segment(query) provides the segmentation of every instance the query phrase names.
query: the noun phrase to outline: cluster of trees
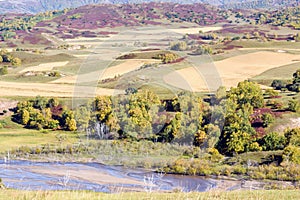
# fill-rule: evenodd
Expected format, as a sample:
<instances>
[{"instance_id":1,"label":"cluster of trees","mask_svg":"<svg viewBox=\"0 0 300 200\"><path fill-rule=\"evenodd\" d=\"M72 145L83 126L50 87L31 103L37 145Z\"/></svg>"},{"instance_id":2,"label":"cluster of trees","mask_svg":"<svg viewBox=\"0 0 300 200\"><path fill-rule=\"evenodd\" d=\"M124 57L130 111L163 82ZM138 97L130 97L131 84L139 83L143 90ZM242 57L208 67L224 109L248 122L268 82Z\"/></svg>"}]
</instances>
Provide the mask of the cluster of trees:
<instances>
[{"instance_id":1,"label":"cluster of trees","mask_svg":"<svg viewBox=\"0 0 300 200\"><path fill-rule=\"evenodd\" d=\"M70 131L75 131L77 128L74 112L62 106L58 100L54 98L49 99L38 96L36 98L26 101L22 101L18 103L13 116L13 120L23 125L27 128L38 129L38 130L45 129L54 129L52 130L62 129Z\"/></svg>"},{"instance_id":2,"label":"cluster of trees","mask_svg":"<svg viewBox=\"0 0 300 200\"><path fill-rule=\"evenodd\" d=\"M260 11L256 13L254 13L252 17L255 19L257 24L270 24L276 26L282 26L293 27L296 29L300 29L299 16L300 7L294 6L295 7L291 7L274 11L266 12L265 11L263 12Z\"/></svg>"},{"instance_id":3,"label":"cluster of trees","mask_svg":"<svg viewBox=\"0 0 300 200\"><path fill-rule=\"evenodd\" d=\"M5 49L1 49L3 50L0 50L0 63L9 63L13 66L20 66L22 63L21 59L13 56L13 55L6 50Z\"/></svg>"},{"instance_id":4,"label":"cluster of trees","mask_svg":"<svg viewBox=\"0 0 300 200\"><path fill-rule=\"evenodd\" d=\"M192 52L197 55L209 54L213 54L213 50L210 46L204 45L200 45L200 47L199 45L195 51Z\"/></svg>"},{"instance_id":5,"label":"cluster of trees","mask_svg":"<svg viewBox=\"0 0 300 200\"><path fill-rule=\"evenodd\" d=\"M182 41L178 42L172 42L170 45L170 49L176 51L184 51L188 49L188 45L187 44L185 41Z\"/></svg>"},{"instance_id":6,"label":"cluster of trees","mask_svg":"<svg viewBox=\"0 0 300 200\"><path fill-rule=\"evenodd\" d=\"M204 40L214 40L218 39L218 35L217 34L212 32L213 33L204 33L201 31L198 33L200 34L200 38Z\"/></svg>"},{"instance_id":7,"label":"cluster of trees","mask_svg":"<svg viewBox=\"0 0 300 200\"><path fill-rule=\"evenodd\" d=\"M60 105L57 100L38 97L32 100L19 102L13 119L29 128L41 129L45 128L54 129L77 130L86 132L89 136L102 139L106 138L116 139L147 140L158 142L173 142L182 144L193 145L206 149L217 149L221 154L232 155L252 151L264 151L283 150L285 159L299 164L298 156L300 144L300 129L286 130L283 134L277 133L259 134L255 128L255 123L260 123L262 127L268 127L274 120L274 115L269 108L265 107L264 95L259 85L249 81L239 82L237 88L232 88L227 92L225 87L220 87L215 96L211 98L209 103L192 93L186 92L181 92L175 98L168 100L160 100L158 96L150 91L139 91L133 88L126 90L126 95L120 95L115 97L103 96L96 97L93 101L72 111ZM267 91L268 96L278 95L271 91Z\"/></svg>"},{"instance_id":8,"label":"cluster of trees","mask_svg":"<svg viewBox=\"0 0 300 200\"><path fill-rule=\"evenodd\" d=\"M194 45L193 42L190 42L189 44L185 41L181 41L179 42L172 42L170 45L170 49L176 51L180 51L193 50L193 55L213 54L213 48L207 45Z\"/></svg>"},{"instance_id":9,"label":"cluster of trees","mask_svg":"<svg viewBox=\"0 0 300 200\"><path fill-rule=\"evenodd\" d=\"M19 15L12 18L5 18L5 16L3 16L0 20L0 30L3 41L8 39L16 36L16 31L21 30L27 31L33 29L34 26L39 22L52 19L57 16L61 15L66 11L47 11L47 12L36 14L38 15L27 15L23 16Z\"/></svg>"},{"instance_id":10,"label":"cluster of trees","mask_svg":"<svg viewBox=\"0 0 300 200\"><path fill-rule=\"evenodd\" d=\"M204 102L201 98L189 93L181 93L175 98L168 102L160 101L158 97L150 91L135 92L128 92L126 97L110 99L112 97L98 97L95 102L97 120L107 126L107 132L114 132L118 138L130 138L135 140L139 140L143 139L164 142L176 142L184 144L193 144L202 148L217 148L221 153L230 155L250 151L270 150L270 134L265 137L258 134L255 129L253 123L257 118L261 122L263 127L268 127L274 120L274 115L270 113L255 114L255 110L265 108L263 92L257 84L247 81L238 84L239 87L233 88L227 93L225 88L220 88L217 93L216 97L217 105L210 105ZM290 143L286 143L287 144L279 147L281 148L287 147ZM274 142L273 147L276 147L276 140L271 140Z\"/></svg>"},{"instance_id":11,"label":"cluster of trees","mask_svg":"<svg viewBox=\"0 0 300 200\"><path fill-rule=\"evenodd\" d=\"M176 62L180 57L176 54L172 53L162 53L164 54L160 54L154 57L154 59L158 59L162 60L162 64L163 62L164 64Z\"/></svg>"},{"instance_id":12,"label":"cluster of trees","mask_svg":"<svg viewBox=\"0 0 300 200\"><path fill-rule=\"evenodd\" d=\"M280 80L273 80L272 84L271 82L271 87L278 90L287 90L296 92L300 92L300 69L293 73L293 78L291 82L291 83Z\"/></svg>"}]
</instances>

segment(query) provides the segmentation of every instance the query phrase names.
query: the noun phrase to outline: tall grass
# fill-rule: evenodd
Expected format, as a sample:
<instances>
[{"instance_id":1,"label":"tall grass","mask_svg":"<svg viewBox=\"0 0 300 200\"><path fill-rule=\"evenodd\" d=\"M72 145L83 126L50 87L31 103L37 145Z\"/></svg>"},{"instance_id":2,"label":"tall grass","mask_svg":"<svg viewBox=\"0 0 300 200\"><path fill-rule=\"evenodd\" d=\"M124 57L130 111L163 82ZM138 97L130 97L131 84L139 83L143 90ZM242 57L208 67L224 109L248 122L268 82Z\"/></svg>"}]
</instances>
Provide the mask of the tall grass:
<instances>
[{"instance_id":1,"label":"tall grass","mask_svg":"<svg viewBox=\"0 0 300 200\"><path fill-rule=\"evenodd\" d=\"M80 191L26 191L6 190L2 190L0 193L0 199L23 200L30 200L34 199L43 200L86 200L84 199L93 200L132 200L158 200L162 199L175 200L238 200L242 199L249 200L293 200L300 199L300 192L295 190L287 191L279 191L275 190L263 191L244 191L224 192L214 191L202 193L139 193L125 193L109 194L99 193Z\"/></svg>"}]
</instances>

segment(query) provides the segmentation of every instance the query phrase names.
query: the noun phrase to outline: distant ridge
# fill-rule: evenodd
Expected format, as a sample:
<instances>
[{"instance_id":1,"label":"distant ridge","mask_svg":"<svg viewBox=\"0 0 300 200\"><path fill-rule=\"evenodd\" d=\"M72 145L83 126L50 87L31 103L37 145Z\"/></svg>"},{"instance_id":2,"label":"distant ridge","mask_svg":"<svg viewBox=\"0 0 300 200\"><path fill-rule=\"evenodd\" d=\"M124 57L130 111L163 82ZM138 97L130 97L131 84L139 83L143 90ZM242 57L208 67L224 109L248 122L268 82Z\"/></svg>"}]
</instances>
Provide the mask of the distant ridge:
<instances>
[{"instance_id":1,"label":"distant ridge","mask_svg":"<svg viewBox=\"0 0 300 200\"><path fill-rule=\"evenodd\" d=\"M284 6L292 6L299 5L300 0L0 0L0 13L33 13L31 14L53 10L61 10L67 8L74 8L79 7L84 5L95 4L124 4L133 3L156 2L167 2L187 4L194 3L205 3L222 7L223 8L242 8L246 9L259 8L274 8Z\"/></svg>"}]
</instances>

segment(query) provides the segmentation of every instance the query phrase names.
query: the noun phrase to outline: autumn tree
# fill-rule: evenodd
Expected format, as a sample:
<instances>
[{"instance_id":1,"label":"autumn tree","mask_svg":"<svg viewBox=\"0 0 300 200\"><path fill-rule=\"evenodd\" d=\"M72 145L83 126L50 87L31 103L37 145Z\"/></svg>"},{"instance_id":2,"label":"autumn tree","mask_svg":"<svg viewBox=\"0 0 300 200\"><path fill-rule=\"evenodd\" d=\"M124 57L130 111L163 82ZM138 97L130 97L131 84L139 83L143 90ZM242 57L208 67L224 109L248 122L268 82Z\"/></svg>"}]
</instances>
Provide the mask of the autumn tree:
<instances>
[{"instance_id":1,"label":"autumn tree","mask_svg":"<svg viewBox=\"0 0 300 200\"><path fill-rule=\"evenodd\" d=\"M255 83L248 81L244 81L237 84L239 85L235 88L231 88L231 89L228 94L227 97L232 99L237 102L240 108L243 105L248 103L255 108L259 108L263 106L264 104L264 100L261 88L260 87L257 83Z\"/></svg>"},{"instance_id":2,"label":"autumn tree","mask_svg":"<svg viewBox=\"0 0 300 200\"><path fill-rule=\"evenodd\" d=\"M186 42L185 41L181 41L179 42L175 42L171 43L170 48L171 50L178 51L183 51L187 50L188 47Z\"/></svg>"}]
</instances>

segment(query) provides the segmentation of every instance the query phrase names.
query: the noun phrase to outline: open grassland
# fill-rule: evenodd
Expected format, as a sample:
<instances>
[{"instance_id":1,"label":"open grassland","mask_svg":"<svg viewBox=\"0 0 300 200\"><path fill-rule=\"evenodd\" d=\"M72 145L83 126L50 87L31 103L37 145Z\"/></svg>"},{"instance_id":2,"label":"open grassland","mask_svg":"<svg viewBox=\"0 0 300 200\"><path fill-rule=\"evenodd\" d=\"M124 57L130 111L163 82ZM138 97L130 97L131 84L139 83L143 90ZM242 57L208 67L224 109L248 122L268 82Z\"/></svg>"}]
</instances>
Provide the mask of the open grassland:
<instances>
[{"instance_id":1,"label":"open grassland","mask_svg":"<svg viewBox=\"0 0 300 200\"><path fill-rule=\"evenodd\" d=\"M219 72L214 76L219 76L222 80L224 86L229 87L233 87L237 85L237 83L255 76L261 73L271 69L286 65L298 64L300 60L300 55L296 55L292 54L275 52L263 51L258 51L260 52L251 53L228 58L224 60L214 62L214 66L209 65ZM206 88L207 88L205 80L203 80L201 72L201 67L197 68L187 68L176 71L169 74L164 77L164 80L169 84L183 89L195 91L199 92ZM180 85L179 78L184 79L185 84Z\"/></svg>"},{"instance_id":2,"label":"open grassland","mask_svg":"<svg viewBox=\"0 0 300 200\"><path fill-rule=\"evenodd\" d=\"M64 144L72 144L77 141L77 136L78 135L62 131L39 131L35 130L25 129L20 125L13 122L8 118L0 121L3 127L0 130L0 152L2 153L6 151L18 148L22 146L34 147L38 145L47 144L59 145L62 138L64 139Z\"/></svg>"},{"instance_id":3,"label":"open grassland","mask_svg":"<svg viewBox=\"0 0 300 200\"><path fill-rule=\"evenodd\" d=\"M41 95L39 96L52 97L75 97L79 95L81 97L92 97L96 95L110 95L121 92L120 91L116 91L112 89L96 88L88 86L82 86L70 85L58 84L36 83L26 83L8 82L0 81L0 93L4 96L32 96L30 97Z\"/></svg>"},{"instance_id":4,"label":"open grassland","mask_svg":"<svg viewBox=\"0 0 300 200\"><path fill-rule=\"evenodd\" d=\"M86 79L84 80L95 81L102 80L110 78L114 78L114 77L123 75L124 74L138 69L144 65L144 64L157 62L157 60L150 59L148 60L142 60L136 59L134 60L126 60L119 64L115 66L109 67L108 68L79 75L81 80ZM53 83L65 83L72 84L76 83L77 79L78 79L78 75L74 76L71 76L63 77L59 79L52 82Z\"/></svg>"},{"instance_id":5,"label":"open grassland","mask_svg":"<svg viewBox=\"0 0 300 200\"><path fill-rule=\"evenodd\" d=\"M24 129L16 129L12 128L14 129L0 129L0 152L4 152L10 150L15 149L22 146L33 147L43 144L50 144L59 145L59 137L68 135L67 140L64 144L70 143L70 144L74 143L77 139L75 137L76 135L74 134L74 138L71 134L64 132L57 131L55 132L49 132L43 133L39 131Z\"/></svg>"},{"instance_id":6,"label":"open grassland","mask_svg":"<svg viewBox=\"0 0 300 200\"><path fill-rule=\"evenodd\" d=\"M54 69L56 67L61 67L65 66L70 62L66 61L64 62L56 62L46 63L40 64L36 66L28 67L20 71L19 72L19 73L32 72L33 72L50 71Z\"/></svg>"},{"instance_id":7,"label":"open grassland","mask_svg":"<svg viewBox=\"0 0 300 200\"><path fill-rule=\"evenodd\" d=\"M250 79L264 85L270 86L273 80L284 80L288 81L293 79L292 78L293 73L299 69L300 69L300 65L298 61L297 63L286 65L268 70Z\"/></svg>"},{"instance_id":8,"label":"open grassland","mask_svg":"<svg viewBox=\"0 0 300 200\"><path fill-rule=\"evenodd\" d=\"M300 192L296 190L286 191L277 190L261 191L245 191L223 192L214 191L210 192L198 193L183 193L179 192L171 193L123 193L109 194L99 193L80 191L26 191L6 190L2 190L0 193L0 199L23 200L30 200L34 199L45 200L71 200L75 199L80 200L87 200L85 199L94 200L118 200L122 199L127 200L161 200L159 199L185 200L189 199L190 200L254 200L295 200L300 199Z\"/></svg>"}]
</instances>

